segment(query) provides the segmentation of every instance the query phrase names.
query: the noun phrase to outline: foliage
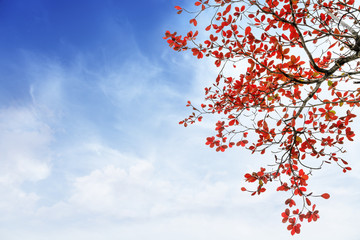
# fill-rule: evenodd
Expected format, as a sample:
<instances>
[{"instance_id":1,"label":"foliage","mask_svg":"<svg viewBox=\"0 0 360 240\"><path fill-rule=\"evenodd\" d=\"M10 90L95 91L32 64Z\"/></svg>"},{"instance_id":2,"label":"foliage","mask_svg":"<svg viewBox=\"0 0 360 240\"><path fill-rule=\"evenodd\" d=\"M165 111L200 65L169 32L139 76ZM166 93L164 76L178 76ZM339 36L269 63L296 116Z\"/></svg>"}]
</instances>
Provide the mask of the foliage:
<instances>
[{"instance_id":1,"label":"foliage","mask_svg":"<svg viewBox=\"0 0 360 240\"><path fill-rule=\"evenodd\" d=\"M202 119L204 114L219 114L219 120L215 125L216 135L207 138L206 145L222 152L237 145L256 153L272 152L274 156L274 161L269 170L262 168L258 171L244 174L246 181L257 185L255 190L241 189L255 195L266 191L265 185L271 182L279 183L277 190L289 192L289 198L285 201L286 209L281 215L283 223L288 223L287 229L293 234L300 233L301 221L316 221L319 217L319 212L309 198L314 197L330 198L329 194L316 195L309 191L307 182L313 171L321 169L325 163L336 163L345 172L351 169L341 155L344 151L343 146L346 141L352 141L355 135L349 125L356 116L353 112L355 108L360 106L360 89L353 87L353 80L359 75L360 55L359 17L360 11L354 0L200 0L195 2L195 11L191 12L176 5L178 13L185 11L195 16L189 21L193 28L205 29L200 34L206 34L206 39L198 40L200 32L193 30L183 36L167 31L164 38L175 51L189 50L199 59L206 57L213 58L216 66L220 68L219 73L212 86L205 88L206 102L197 107L188 102L188 106L194 108L194 113L180 123L186 126ZM197 27L199 18L204 13L211 17L205 27Z\"/></svg>"}]
</instances>

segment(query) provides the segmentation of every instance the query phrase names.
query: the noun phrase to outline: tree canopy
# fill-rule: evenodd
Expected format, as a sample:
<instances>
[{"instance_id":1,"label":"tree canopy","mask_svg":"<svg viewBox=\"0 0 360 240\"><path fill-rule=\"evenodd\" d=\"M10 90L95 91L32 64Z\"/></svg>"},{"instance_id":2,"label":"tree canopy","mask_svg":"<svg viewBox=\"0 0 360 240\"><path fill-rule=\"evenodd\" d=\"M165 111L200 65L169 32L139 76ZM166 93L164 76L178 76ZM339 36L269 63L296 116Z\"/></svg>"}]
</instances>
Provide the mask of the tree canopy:
<instances>
[{"instance_id":1,"label":"tree canopy","mask_svg":"<svg viewBox=\"0 0 360 240\"><path fill-rule=\"evenodd\" d=\"M360 34L360 9L353 0L197 0L191 10L179 6L175 7L179 14L186 11L191 17L189 31L182 35L167 30L165 37L170 47L179 52L188 50L199 59L206 57L212 58L219 71L212 84L205 88L205 101L199 106L195 106L189 101L187 105L194 110L192 114L181 122L185 127L198 121L208 114L217 114L219 120L215 123L215 135L207 138L206 145L222 152L234 147L242 147L256 153L272 152L274 158L267 166L253 172L244 174L246 181L256 184L254 190L242 188L254 195L266 192L266 185L272 182L279 184L276 191L287 191L289 195L285 202L285 210L281 214L283 223L287 223L287 228L291 234L300 233L301 221L313 222L319 218L319 212L312 201L314 197L330 198L328 193L312 193L307 183L314 170L320 170L324 164L336 163L345 173L351 169L342 157L345 141L352 141L355 135L350 125L355 117L354 110L360 106L360 89L354 84L360 73ZM203 23L204 17L209 22Z\"/></svg>"}]
</instances>

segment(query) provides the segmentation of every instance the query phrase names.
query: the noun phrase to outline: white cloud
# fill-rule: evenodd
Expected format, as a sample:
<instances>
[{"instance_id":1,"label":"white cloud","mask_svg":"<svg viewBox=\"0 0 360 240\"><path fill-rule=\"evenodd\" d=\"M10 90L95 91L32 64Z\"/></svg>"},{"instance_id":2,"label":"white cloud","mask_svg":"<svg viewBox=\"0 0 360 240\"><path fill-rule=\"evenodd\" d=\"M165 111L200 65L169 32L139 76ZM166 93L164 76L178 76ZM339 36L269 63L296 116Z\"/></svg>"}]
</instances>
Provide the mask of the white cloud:
<instances>
[{"instance_id":1,"label":"white cloud","mask_svg":"<svg viewBox=\"0 0 360 240\"><path fill-rule=\"evenodd\" d=\"M47 177L50 173L50 163L51 153L49 147L52 137L50 128L38 118L36 111L30 108L9 108L5 109L0 109L0 148L1 156L0 161L2 166L0 169L0 183L5 184L20 184L25 181L38 181Z\"/></svg>"},{"instance_id":2,"label":"white cloud","mask_svg":"<svg viewBox=\"0 0 360 240\"><path fill-rule=\"evenodd\" d=\"M15 219L19 216L30 215L34 213L37 203L40 198L37 193L27 191L22 188L22 184L29 182L35 183L48 177L51 172L51 151L49 147L52 139L51 129L43 122L39 118L35 110L29 107L5 108L0 109L0 176L0 203L1 221Z\"/></svg>"},{"instance_id":3,"label":"white cloud","mask_svg":"<svg viewBox=\"0 0 360 240\"><path fill-rule=\"evenodd\" d=\"M235 206L244 201L247 194L240 194L239 181L232 182L228 180L223 180L214 172L198 176L197 170L184 169L186 162L182 161L176 162L177 158L171 159L171 154L177 155L181 148L177 150L172 147L172 151L164 153L169 155L159 155L155 153L149 155L148 159L141 159L118 151L98 143L86 143L78 147L84 160L78 164L88 163L84 168L92 166L93 170L82 176L72 174L71 178L72 194L68 200L63 199L53 206L41 207L38 212L38 217L50 216L54 219L67 219L71 217L93 215L99 217L114 217L118 219L129 219L137 220L175 215L186 212L191 213L192 211L205 213L210 209L219 209ZM163 165L162 157L173 163ZM78 159L76 153L73 158ZM72 156L66 153L67 157Z\"/></svg>"},{"instance_id":4,"label":"white cloud","mask_svg":"<svg viewBox=\"0 0 360 240\"><path fill-rule=\"evenodd\" d=\"M169 184L167 182L152 178L152 168L151 164L142 161L126 170L110 165L100 170L95 170L88 176L77 178L74 183L75 189L75 194L70 198L69 203L78 207L77 208L86 212L88 211L104 215L113 216L121 218L132 218L148 216L152 206L156 203L156 199L168 191Z\"/></svg>"}]
</instances>

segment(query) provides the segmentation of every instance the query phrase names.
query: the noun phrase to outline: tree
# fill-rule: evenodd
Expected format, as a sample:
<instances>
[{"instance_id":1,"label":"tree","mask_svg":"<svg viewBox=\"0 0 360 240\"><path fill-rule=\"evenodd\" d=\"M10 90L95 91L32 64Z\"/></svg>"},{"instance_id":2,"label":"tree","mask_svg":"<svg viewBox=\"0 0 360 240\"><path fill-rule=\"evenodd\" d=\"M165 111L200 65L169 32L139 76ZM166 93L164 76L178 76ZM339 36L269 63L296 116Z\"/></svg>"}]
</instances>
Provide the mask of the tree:
<instances>
[{"instance_id":1,"label":"tree","mask_svg":"<svg viewBox=\"0 0 360 240\"><path fill-rule=\"evenodd\" d=\"M319 217L319 212L310 199L314 197L330 198L328 193L317 195L308 190L308 180L314 170L320 170L324 164L336 163L345 172L351 169L341 155L345 151L343 146L346 141L353 141L354 133L349 125L356 116L353 112L355 108L360 106L360 88L354 88L353 81L360 75L360 34L360 9L353 0L197 0L195 4L195 11L191 12L178 6L175 7L179 14L184 11L194 15L189 24L203 31L207 37L198 41L199 32L194 29L183 36L167 31L164 36L170 47L177 51L189 50L199 59L206 57L213 58L216 66L221 70L213 84L205 89L205 102L198 108L189 101L187 105L195 111L179 124L186 126L202 119L205 114L220 114L215 127L216 135L207 138L206 145L222 152L238 145L255 153L273 152L274 157L270 170L262 167L259 171L244 174L246 181L256 184L255 190L241 189L255 195L265 192L265 186L271 182L279 183L277 191L287 191L290 197L285 201L286 209L281 215L283 223L288 223L287 228L292 234L300 233L301 221L316 221ZM197 26L199 17L210 16L208 22L202 27Z\"/></svg>"}]
</instances>

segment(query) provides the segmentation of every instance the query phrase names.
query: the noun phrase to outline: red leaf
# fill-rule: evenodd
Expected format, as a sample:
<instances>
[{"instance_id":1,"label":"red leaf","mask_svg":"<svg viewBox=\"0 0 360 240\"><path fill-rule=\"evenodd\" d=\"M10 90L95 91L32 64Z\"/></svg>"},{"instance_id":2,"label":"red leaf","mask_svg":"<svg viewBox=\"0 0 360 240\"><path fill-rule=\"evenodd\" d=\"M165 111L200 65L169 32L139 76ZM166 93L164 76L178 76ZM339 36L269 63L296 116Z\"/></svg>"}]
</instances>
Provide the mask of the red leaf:
<instances>
[{"instance_id":1,"label":"red leaf","mask_svg":"<svg viewBox=\"0 0 360 240\"><path fill-rule=\"evenodd\" d=\"M245 35L249 35L251 31L251 27L249 26L247 27L246 27L245 31Z\"/></svg>"},{"instance_id":2,"label":"red leaf","mask_svg":"<svg viewBox=\"0 0 360 240\"><path fill-rule=\"evenodd\" d=\"M192 25L197 26L197 22L196 19L191 19L190 22L190 24L194 24Z\"/></svg>"},{"instance_id":3,"label":"red leaf","mask_svg":"<svg viewBox=\"0 0 360 240\"><path fill-rule=\"evenodd\" d=\"M235 145L240 146L244 147L248 142L247 140L243 140L238 142L236 142L238 143Z\"/></svg>"},{"instance_id":4,"label":"red leaf","mask_svg":"<svg viewBox=\"0 0 360 240\"><path fill-rule=\"evenodd\" d=\"M180 10L181 10L183 9L179 6L175 6L175 9Z\"/></svg>"},{"instance_id":5,"label":"red leaf","mask_svg":"<svg viewBox=\"0 0 360 240\"><path fill-rule=\"evenodd\" d=\"M347 128L346 129L346 137L351 141L353 141L352 137L356 136L355 135L353 131L352 132L350 127L349 127Z\"/></svg>"},{"instance_id":6,"label":"red leaf","mask_svg":"<svg viewBox=\"0 0 360 240\"><path fill-rule=\"evenodd\" d=\"M195 2L195 6L197 6L201 5L201 2Z\"/></svg>"},{"instance_id":7,"label":"red leaf","mask_svg":"<svg viewBox=\"0 0 360 240\"><path fill-rule=\"evenodd\" d=\"M231 4L229 4L224 12L224 15L229 12L230 12L231 8Z\"/></svg>"},{"instance_id":8,"label":"red leaf","mask_svg":"<svg viewBox=\"0 0 360 240\"><path fill-rule=\"evenodd\" d=\"M329 199L330 197L331 196L327 193L325 193L320 196L323 197L325 199Z\"/></svg>"}]
</instances>

